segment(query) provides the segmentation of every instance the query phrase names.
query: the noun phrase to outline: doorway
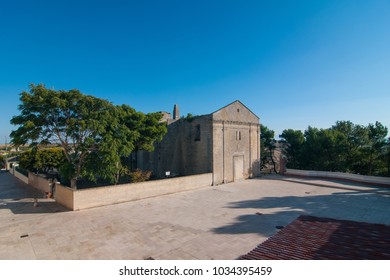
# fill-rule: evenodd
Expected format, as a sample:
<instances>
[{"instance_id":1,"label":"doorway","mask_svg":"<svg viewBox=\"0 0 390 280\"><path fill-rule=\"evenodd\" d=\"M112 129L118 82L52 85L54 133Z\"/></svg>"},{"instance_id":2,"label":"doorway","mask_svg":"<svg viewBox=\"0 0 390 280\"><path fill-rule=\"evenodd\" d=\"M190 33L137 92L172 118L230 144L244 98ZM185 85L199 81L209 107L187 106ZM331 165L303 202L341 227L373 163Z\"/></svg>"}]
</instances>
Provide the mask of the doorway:
<instances>
[{"instance_id":1,"label":"doorway","mask_svg":"<svg viewBox=\"0 0 390 280\"><path fill-rule=\"evenodd\" d=\"M233 171L234 181L244 180L244 156L242 155L238 155L240 156L233 156Z\"/></svg>"}]
</instances>

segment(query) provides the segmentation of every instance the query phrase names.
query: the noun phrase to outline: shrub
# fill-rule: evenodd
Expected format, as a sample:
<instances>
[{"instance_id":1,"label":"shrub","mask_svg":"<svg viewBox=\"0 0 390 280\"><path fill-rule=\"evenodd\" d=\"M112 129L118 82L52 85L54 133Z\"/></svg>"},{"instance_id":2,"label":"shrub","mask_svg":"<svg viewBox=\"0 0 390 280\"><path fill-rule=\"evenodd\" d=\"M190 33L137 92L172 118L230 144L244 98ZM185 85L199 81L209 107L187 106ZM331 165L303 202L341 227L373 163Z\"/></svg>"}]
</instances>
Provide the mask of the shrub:
<instances>
[{"instance_id":1,"label":"shrub","mask_svg":"<svg viewBox=\"0 0 390 280\"><path fill-rule=\"evenodd\" d=\"M33 150L27 151L21 154L19 163L22 168L27 170L34 171L38 171L44 173L48 173L52 169L59 169L66 161L64 152L62 148L47 148L45 149L37 150Z\"/></svg>"},{"instance_id":2,"label":"shrub","mask_svg":"<svg viewBox=\"0 0 390 280\"><path fill-rule=\"evenodd\" d=\"M148 170L143 171L143 170L138 169L134 170L136 171L130 172L129 177L130 175L131 181L132 183L141 182L143 182L149 180L151 176L152 172Z\"/></svg>"}]
</instances>

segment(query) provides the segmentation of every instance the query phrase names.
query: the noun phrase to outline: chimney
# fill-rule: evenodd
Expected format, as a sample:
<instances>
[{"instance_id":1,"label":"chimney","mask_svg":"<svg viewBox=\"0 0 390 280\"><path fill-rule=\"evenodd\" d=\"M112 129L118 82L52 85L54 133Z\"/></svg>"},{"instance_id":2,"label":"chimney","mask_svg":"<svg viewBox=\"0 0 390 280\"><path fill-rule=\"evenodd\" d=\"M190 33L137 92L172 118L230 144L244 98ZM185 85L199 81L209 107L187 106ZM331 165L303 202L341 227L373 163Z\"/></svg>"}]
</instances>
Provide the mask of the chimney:
<instances>
[{"instance_id":1,"label":"chimney","mask_svg":"<svg viewBox=\"0 0 390 280\"><path fill-rule=\"evenodd\" d=\"M177 104L174 105L173 116L173 120L177 120L181 118L180 117L179 108Z\"/></svg>"}]
</instances>

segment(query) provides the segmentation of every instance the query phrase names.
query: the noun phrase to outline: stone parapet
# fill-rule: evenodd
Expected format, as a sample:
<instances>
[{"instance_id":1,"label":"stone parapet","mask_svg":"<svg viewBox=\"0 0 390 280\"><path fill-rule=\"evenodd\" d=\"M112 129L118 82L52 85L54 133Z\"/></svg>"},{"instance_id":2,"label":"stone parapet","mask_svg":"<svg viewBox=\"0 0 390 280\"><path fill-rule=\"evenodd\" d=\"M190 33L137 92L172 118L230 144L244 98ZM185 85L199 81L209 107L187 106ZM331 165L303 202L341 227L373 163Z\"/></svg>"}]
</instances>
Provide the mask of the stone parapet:
<instances>
[{"instance_id":1,"label":"stone parapet","mask_svg":"<svg viewBox=\"0 0 390 280\"><path fill-rule=\"evenodd\" d=\"M57 184L56 191L56 198L57 202L71 210L79 210L96 207L120 203L130 201L170 194L211 186L212 182L212 173L208 173L204 174L158 180L154 180L140 183L135 183L92 188L79 190L74 190Z\"/></svg>"},{"instance_id":2,"label":"stone parapet","mask_svg":"<svg viewBox=\"0 0 390 280\"><path fill-rule=\"evenodd\" d=\"M334 179L338 179L364 183L373 184L377 185L390 186L390 177L369 176L354 174L338 172L316 171L308 170L286 169L285 175L297 176L310 177L314 177Z\"/></svg>"}]
</instances>

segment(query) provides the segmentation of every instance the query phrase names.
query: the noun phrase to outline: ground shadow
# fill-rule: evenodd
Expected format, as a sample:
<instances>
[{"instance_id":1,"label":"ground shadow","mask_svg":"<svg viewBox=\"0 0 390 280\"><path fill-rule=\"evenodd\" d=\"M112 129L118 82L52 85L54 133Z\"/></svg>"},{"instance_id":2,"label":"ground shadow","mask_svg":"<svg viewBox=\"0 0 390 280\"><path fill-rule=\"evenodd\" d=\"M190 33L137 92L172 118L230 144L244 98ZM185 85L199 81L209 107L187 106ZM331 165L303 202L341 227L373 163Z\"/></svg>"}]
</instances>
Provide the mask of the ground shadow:
<instances>
[{"instance_id":1,"label":"ground shadow","mask_svg":"<svg viewBox=\"0 0 390 280\"><path fill-rule=\"evenodd\" d=\"M390 195L390 187L384 186L380 187L374 184L367 184L359 182L354 182L346 180L329 179L329 178L324 179L322 178L310 178L304 177L304 178L296 176L267 176L266 179L269 180L281 180L293 183L322 187L330 188L335 189L340 189L348 191L352 190L354 191L367 192L387 194ZM337 185L322 184L317 181L320 180L325 180L328 182L336 183ZM364 187L366 189L363 191L360 187ZM296 180L298 177L299 181ZM254 179L259 179L258 177Z\"/></svg>"},{"instance_id":2,"label":"ground shadow","mask_svg":"<svg viewBox=\"0 0 390 280\"><path fill-rule=\"evenodd\" d=\"M390 188L388 187L379 187L371 185L361 183L350 183L346 181L330 180L328 180L328 182L332 182L340 184L340 183L344 185L345 186L340 186L330 185L313 182L309 180L304 180L306 181L302 181L298 182L300 184L309 185L334 189L339 189L349 191L351 190L356 191L367 193L377 193L390 195ZM287 179L283 179L283 181L291 182L294 183L298 183L296 182L298 181ZM367 189L363 190L362 190L355 187L363 187Z\"/></svg>"},{"instance_id":3,"label":"ground shadow","mask_svg":"<svg viewBox=\"0 0 390 280\"><path fill-rule=\"evenodd\" d=\"M46 201L42 199L35 203L34 199L24 199L21 201L0 201L0 209L9 209L14 214L33 214L52 213L65 212L70 211L52 200Z\"/></svg>"},{"instance_id":4,"label":"ground shadow","mask_svg":"<svg viewBox=\"0 0 390 280\"><path fill-rule=\"evenodd\" d=\"M231 209L250 209L254 214L237 216L235 222L213 229L213 232L220 234L237 234L254 233L263 236L270 236L276 233L280 229L286 226L300 215L309 215L339 219L367 221L374 223L383 223L384 219L384 215L379 214L386 212L390 203L390 199L388 195L388 189L378 188L373 187L368 190L358 190L345 186L336 187L346 192L337 192L327 195L314 195L303 190L302 195L296 196L287 196L261 197L250 200L232 202L225 206ZM328 185L322 185L317 187L329 187ZM294 181L294 183L300 184L301 182ZM318 184L310 184L317 186Z\"/></svg>"},{"instance_id":5,"label":"ground shadow","mask_svg":"<svg viewBox=\"0 0 390 280\"><path fill-rule=\"evenodd\" d=\"M0 175L0 209L9 209L12 213L17 214L32 214L64 212L69 210L64 207L56 203L54 199L46 199L44 193L38 190L16 178L7 172L2 172Z\"/></svg>"}]
</instances>

